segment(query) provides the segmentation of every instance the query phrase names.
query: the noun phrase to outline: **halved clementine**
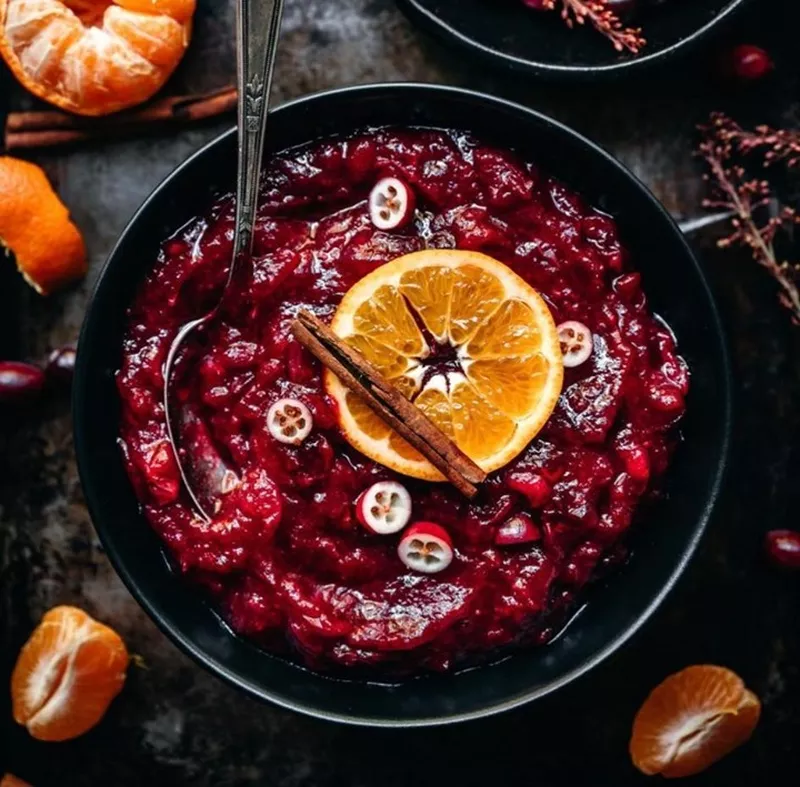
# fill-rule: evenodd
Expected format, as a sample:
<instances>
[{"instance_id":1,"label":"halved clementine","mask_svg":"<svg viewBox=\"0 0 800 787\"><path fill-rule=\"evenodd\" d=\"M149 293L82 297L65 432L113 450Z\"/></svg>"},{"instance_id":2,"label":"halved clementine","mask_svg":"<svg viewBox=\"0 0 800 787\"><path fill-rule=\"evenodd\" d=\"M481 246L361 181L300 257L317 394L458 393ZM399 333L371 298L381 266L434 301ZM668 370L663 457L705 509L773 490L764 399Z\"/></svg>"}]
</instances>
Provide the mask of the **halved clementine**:
<instances>
[{"instance_id":1,"label":"halved clementine","mask_svg":"<svg viewBox=\"0 0 800 787\"><path fill-rule=\"evenodd\" d=\"M129 658L125 644L114 630L100 623L76 607L60 606L49 611L23 647L12 674L11 685L13 715L17 723L25 726L33 737L46 741L62 741L82 735L98 723L124 684Z\"/></svg>"},{"instance_id":2,"label":"halved clementine","mask_svg":"<svg viewBox=\"0 0 800 787\"><path fill-rule=\"evenodd\" d=\"M634 765L646 775L660 774L666 777L679 777L697 774L722 758L750 738L759 719L761 706L757 697L746 688L741 678L729 669L711 665L699 665L689 667L668 677L656 687L641 707L635 719L630 744L630 752Z\"/></svg>"},{"instance_id":3,"label":"halved clementine","mask_svg":"<svg viewBox=\"0 0 800 787\"><path fill-rule=\"evenodd\" d=\"M139 104L154 95L163 85L181 60L189 43L196 0L40 0L0 0L0 54L19 81L36 96L71 112L92 116L105 115Z\"/></svg>"},{"instance_id":4,"label":"halved clementine","mask_svg":"<svg viewBox=\"0 0 800 787\"><path fill-rule=\"evenodd\" d=\"M562 355L553 317L541 296L508 267L487 255L459 250L425 250L398 258L362 278L344 297L330 325L335 333L361 352L487 473L506 464L530 442L551 415L561 391L563 376ZM432 481L444 480L442 474L330 373L326 371L325 386L338 405L342 433L354 447L372 459L403 474Z\"/></svg>"},{"instance_id":5,"label":"halved clementine","mask_svg":"<svg viewBox=\"0 0 800 787\"><path fill-rule=\"evenodd\" d=\"M0 245L11 251L15 257L18 268L27 281L41 294L46 294L85 275L87 268L86 250L80 232L70 220L68 211L51 187L44 172L36 165L15 158L0 156Z\"/></svg>"}]
</instances>

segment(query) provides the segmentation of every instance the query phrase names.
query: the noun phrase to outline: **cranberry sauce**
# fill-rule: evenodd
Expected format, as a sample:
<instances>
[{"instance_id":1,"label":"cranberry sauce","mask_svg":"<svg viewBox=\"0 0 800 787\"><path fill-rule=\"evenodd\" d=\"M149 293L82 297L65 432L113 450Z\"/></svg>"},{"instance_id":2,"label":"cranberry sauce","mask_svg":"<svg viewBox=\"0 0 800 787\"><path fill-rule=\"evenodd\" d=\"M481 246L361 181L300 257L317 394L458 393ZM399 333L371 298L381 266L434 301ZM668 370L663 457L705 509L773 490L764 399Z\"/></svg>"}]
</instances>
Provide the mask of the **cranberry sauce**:
<instances>
[{"instance_id":1,"label":"cranberry sauce","mask_svg":"<svg viewBox=\"0 0 800 787\"><path fill-rule=\"evenodd\" d=\"M227 196L165 243L131 308L118 385L122 401L121 437L127 468L148 520L166 543L180 570L212 596L233 629L275 652L296 652L313 668L376 667L393 672L451 669L511 645L543 643L553 635L554 610L564 611L600 565L615 556L639 502L666 468L688 387L688 372L669 329L651 313L612 219L589 206L577 195L511 154L459 134L429 130L380 130L286 152L273 160L265 176L252 267L244 271L221 319L188 350L175 393L181 412L182 450L191 455L197 483L219 498L211 525L193 515L165 434L162 364L177 327L212 303L224 277L232 246L232 199ZM302 306L329 320L345 292L368 272L400 255L429 246L479 250L509 265L547 299L557 323L578 319L593 331L593 351L586 363L567 369L562 397L545 428L513 462L491 476L471 503L446 484L426 483L399 476L360 455L341 438L333 405L323 391L320 366L290 335L289 322ZM412 494L414 521L429 520L448 529L456 555L440 574L413 573L397 557L399 537L370 534L356 519L353 502L371 484L380 480L400 480ZM366 198L377 180L386 175L401 177L416 192L416 220L398 231L378 231L370 222ZM299 447L278 442L265 427L267 410L284 396L302 401L313 414L314 429ZM524 543L507 543L502 526L519 513L530 519Z\"/></svg>"}]
</instances>

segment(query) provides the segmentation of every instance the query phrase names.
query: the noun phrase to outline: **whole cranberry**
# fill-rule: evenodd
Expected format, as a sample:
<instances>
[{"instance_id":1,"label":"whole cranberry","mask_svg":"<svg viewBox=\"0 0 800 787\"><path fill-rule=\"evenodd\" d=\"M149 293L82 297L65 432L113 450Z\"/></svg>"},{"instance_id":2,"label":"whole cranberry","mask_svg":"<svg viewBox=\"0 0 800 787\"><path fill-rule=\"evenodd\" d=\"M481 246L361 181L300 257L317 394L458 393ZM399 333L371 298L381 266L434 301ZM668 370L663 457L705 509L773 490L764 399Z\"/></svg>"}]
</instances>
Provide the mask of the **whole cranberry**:
<instances>
[{"instance_id":1,"label":"whole cranberry","mask_svg":"<svg viewBox=\"0 0 800 787\"><path fill-rule=\"evenodd\" d=\"M767 533L765 542L767 553L771 560L779 566L795 569L800 569L800 532L788 530L774 530Z\"/></svg>"},{"instance_id":2,"label":"whole cranberry","mask_svg":"<svg viewBox=\"0 0 800 787\"><path fill-rule=\"evenodd\" d=\"M24 404L38 396L44 386L45 380L45 374L39 367L26 363L14 361L0 361L0 403L15 403Z\"/></svg>"},{"instance_id":3,"label":"whole cranberry","mask_svg":"<svg viewBox=\"0 0 800 787\"><path fill-rule=\"evenodd\" d=\"M76 350L72 347L63 347L53 351L50 355L45 370L48 378L55 382L70 384L73 378L76 355Z\"/></svg>"},{"instance_id":4,"label":"whole cranberry","mask_svg":"<svg viewBox=\"0 0 800 787\"><path fill-rule=\"evenodd\" d=\"M737 77L747 82L759 80L773 70L774 64L768 53L763 48L749 44L742 44L734 48L730 54L730 68Z\"/></svg>"}]
</instances>

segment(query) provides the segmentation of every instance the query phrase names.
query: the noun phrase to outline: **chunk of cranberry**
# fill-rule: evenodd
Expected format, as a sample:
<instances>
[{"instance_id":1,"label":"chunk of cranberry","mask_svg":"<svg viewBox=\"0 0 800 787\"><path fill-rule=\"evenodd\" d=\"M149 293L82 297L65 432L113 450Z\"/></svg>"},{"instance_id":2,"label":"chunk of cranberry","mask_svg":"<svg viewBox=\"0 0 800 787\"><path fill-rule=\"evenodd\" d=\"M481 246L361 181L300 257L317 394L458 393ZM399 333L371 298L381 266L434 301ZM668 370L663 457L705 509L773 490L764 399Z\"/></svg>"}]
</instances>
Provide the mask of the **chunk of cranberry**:
<instances>
[{"instance_id":1,"label":"chunk of cranberry","mask_svg":"<svg viewBox=\"0 0 800 787\"><path fill-rule=\"evenodd\" d=\"M541 540L541 532L529 514L521 513L511 517L502 524L495 535L495 543L499 546L513 546L527 544Z\"/></svg>"},{"instance_id":2,"label":"chunk of cranberry","mask_svg":"<svg viewBox=\"0 0 800 787\"><path fill-rule=\"evenodd\" d=\"M542 474L535 472L513 472L509 474L507 481L509 487L525 495L532 508L541 508L550 497L552 492L551 486Z\"/></svg>"}]
</instances>

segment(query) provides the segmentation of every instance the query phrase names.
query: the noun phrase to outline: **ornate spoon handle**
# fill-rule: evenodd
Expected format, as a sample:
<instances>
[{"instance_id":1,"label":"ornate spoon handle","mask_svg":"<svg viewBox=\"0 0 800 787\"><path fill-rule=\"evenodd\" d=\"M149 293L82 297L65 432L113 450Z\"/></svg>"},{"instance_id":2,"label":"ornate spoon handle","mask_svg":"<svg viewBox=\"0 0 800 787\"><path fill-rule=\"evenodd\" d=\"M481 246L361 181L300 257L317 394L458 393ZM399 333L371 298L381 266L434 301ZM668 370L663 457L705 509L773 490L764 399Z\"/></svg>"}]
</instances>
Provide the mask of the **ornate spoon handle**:
<instances>
[{"instance_id":1,"label":"ornate spoon handle","mask_svg":"<svg viewBox=\"0 0 800 787\"><path fill-rule=\"evenodd\" d=\"M234 251L228 281L233 278L237 264L251 253L261 173L261 167L270 93L283 9L283 0L237 0L237 82L239 94L238 113L238 157Z\"/></svg>"}]
</instances>

